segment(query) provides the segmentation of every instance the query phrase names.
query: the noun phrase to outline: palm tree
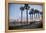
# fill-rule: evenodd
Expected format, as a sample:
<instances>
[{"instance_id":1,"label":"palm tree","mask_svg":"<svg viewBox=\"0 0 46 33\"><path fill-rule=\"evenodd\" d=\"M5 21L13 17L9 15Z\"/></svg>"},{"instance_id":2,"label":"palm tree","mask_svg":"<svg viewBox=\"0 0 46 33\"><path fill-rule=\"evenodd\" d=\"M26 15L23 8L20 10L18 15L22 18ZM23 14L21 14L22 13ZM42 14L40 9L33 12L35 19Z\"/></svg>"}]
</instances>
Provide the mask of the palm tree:
<instances>
[{"instance_id":1,"label":"palm tree","mask_svg":"<svg viewBox=\"0 0 46 33\"><path fill-rule=\"evenodd\" d=\"M43 25L42 20L43 22L43 12L40 12L41 18L42 18L41 21L41 25Z\"/></svg>"},{"instance_id":2,"label":"palm tree","mask_svg":"<svg viewBox=\"0 0 46 33\"><path fill-rule=\"evenodd\" d=\"M43 18L43 12L40 12L41 17Z\"/></svg>"},{"instance_id":3,"label":"palm tree","mask_svg":"<svg viewBox=\"0 0 46 33\"><path fill-rule=\"evenodd\" d=\"M33 20L34 9L32 8L29 13L30 17L30 21L31 19L31 15L32 13L32 18Z\"/></svg>"},{"instance_id":4,"label":"palm tree","mask_svg":"<svg viewBox=\"0 0 46 33\"><path fill-rule=\"evenodd\" d=\"M34 13L36 14L35 17L36 15L36 19L39 15L39 10L35 9Z\"/></svg>"},{"instance_id":5,"label":"palm tree","mask_svg":"<svg viewBox=\"0 0 46 33\"><path fill-rule=\"evenodd\" d=\"M25 4L24 8L26 9L26 15L27 23L28 25L28 11L30 7L29 8L28 4Z\"/></svg>"},{"instance_id":6,"label":"palm tree","mask_svg":"<svg viewBox=\"0 0 46 33\"><path fill-rule=\"evenodd\" d=\"M20 7L21 13L21 22L22 24L22 19L23 15L24 7Z\"/></svg>"},{"instance_id":7,"label":"palm tree","mask_svg":"<svg viewBox=\"0 0 46 33\"><path fill-rule=\"evenodd\" d=\"M43 15L43 12L40 12L40 14ZM42 17L43 17L44 16L42 16Z\"/></svg>"}]
</instances>

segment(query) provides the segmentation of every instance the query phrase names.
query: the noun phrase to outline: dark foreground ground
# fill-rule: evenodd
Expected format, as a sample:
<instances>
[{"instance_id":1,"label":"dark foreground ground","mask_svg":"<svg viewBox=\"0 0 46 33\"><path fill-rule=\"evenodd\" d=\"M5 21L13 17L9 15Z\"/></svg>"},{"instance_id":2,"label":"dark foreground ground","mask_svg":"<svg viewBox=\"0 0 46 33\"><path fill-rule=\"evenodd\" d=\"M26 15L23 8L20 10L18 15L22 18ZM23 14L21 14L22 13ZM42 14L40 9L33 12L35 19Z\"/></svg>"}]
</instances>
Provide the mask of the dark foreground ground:
<instances>
[{"instance_id":1,"label":"dark foreground ground","mask_svg":"<svg viewBox=\"0 0 46 33\"><path fill-rule=\"evenodd\" d=\"M43 26L43 24L38 22L32 22L29 24L24 25L14 26L9 26L9 30L21 29L33 29L42 28Z\"/></svg>"}]
</instances>

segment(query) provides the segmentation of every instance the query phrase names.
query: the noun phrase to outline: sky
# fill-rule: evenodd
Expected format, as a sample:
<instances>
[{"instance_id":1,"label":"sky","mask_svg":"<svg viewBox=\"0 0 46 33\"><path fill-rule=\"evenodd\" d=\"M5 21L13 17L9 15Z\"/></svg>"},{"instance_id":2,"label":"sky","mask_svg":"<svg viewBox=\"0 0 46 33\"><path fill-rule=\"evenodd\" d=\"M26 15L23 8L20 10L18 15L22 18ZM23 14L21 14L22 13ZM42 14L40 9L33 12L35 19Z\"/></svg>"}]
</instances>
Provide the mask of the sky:
<instances>
[{"instance_id":1,"label":"sky","mask_svg":"<svg viewBox=\"0 0 46 33\"><path fill-rule=\"evenodd\" d=\"M8 19L21 19L21 12L20 8L21 6L24 7L24 4L9 4L9 16L10 18ZM29 4L31 10L31 8L32 8L36 9L40 11L42 11L42 6L40 5L33 5ZM23 19L26 19L26 10L24 10L23 13ZM30 20L30 15L29 14L30 10L28 10L28 17Z\"/></svg>"}]
</instances>

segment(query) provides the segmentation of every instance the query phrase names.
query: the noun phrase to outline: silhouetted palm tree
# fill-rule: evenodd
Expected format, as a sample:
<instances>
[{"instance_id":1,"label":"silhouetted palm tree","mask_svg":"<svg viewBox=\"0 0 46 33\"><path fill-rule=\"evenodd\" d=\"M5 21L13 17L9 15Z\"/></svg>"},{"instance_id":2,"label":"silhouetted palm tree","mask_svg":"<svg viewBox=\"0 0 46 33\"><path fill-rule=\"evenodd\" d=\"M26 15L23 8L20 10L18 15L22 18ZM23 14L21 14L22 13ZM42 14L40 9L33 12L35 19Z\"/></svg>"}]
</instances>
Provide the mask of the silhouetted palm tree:
<instances>
[{"instance_id":1,"label":"silhouetted palm tree","mask_svg":"<svg viewBox=\"0 0 46 33\"><path fill-rule=\"evenodd\" d=\"M29 13L30 17L30 21L31 19L31 15L32 13L32 18L33 20L34 9L32 8Z\"/></svg>"},{"instance_id":2,"label":"silhouetted palm tree","mask_svg":"<svg viewBox=\"0 0 46 33\"><path fill-rule=\"evenodd\" d=\"M40 12L40 13L43 19L43 12Z\"/></svg>"},{"instance_id":3,"label":"silhouetted palm tree","mask_svg":"<svg viewBox=\"0 0 46 33\"><path fill-rule=\"evenodd\" d=\"M40 12L38 11L40 10L35 9L34 14L35 12L36 16L35 14L36 18L38 17Z\"/></svg>"},{"instance_id":4,"label":"silhouetted palm tree","mask_svg":"<svg viewBox=\"0 0 46 33\"><path fill-rule=\"evenodd\" d=\"M21 22L22 24L22 19L23 15L24 7L20 7L21 13Z\"/></svg>"},{"instance_id":5,"label":"silhouetted palm tree","mask_svg":"<svg viewBox=\"0 0 46 33\"><path fill-rule=\"evenodd\" d=\"M26 9L26 15L27 23L28 25L28 11L30 7L29 8L28 4L25 4L24 8Z\"/></svg>"}]
</instances>

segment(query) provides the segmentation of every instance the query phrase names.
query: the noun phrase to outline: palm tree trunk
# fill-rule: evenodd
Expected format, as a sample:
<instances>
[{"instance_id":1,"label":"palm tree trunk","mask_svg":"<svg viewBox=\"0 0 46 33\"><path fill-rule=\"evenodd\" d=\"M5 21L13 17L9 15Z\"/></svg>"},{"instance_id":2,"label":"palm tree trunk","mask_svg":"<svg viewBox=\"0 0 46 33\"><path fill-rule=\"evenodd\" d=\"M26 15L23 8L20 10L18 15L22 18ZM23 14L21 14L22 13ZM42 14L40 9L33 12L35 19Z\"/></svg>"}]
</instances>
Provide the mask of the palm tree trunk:
<instances>
[{"instance_id":1,"label":"palm tree trunk","mask_svg":"<svg viewBox=\"0 0 46 33\"><path fill-rule=\"evenodd\" d=\"M32 15L32 22L33 20L33 13Z\"/></svg>"},{"instance_id":2,"label":"palm tree trunk","mask_svg":"<svg viewBox=\"0 0 46 33\"><path fill-rule=\"evenodd\" d=\"M28 25L28 9L26 12L26 19Z\"/></svg>"},{"instance_id":3,"label":"palm tree trunk","mask_svg":"<svg viewBox=\"0 0 46 33\"><path fill-rule=\"evenodd\" d=\"M31 21L31 14L30 16L30 23Z\"/></svg>"},{"instance_id":4,"label":"palm tree trunk","mask_svg":"<svg viewBox=\"0 0 46 33\"><path fill-rule=\"evenodd\" d=\"M38 12L38 17L40 20L40 14Z\"/></svg>"},{"instance_id":5,"label":"palm tree trunk","mask_svg":"<svg viewBox=\"0 0 46 33\"><path fill-rule=\"evenodd\" d=\"M21 25L22 23L23 12L21 10Z\"/></svg>"},{"instance_id":6,"label":"palm tree trunk","mask_svg":"<svg viewBox=\"0 0 46 33\"><path fill-rule=\"evenodd\" d=\"M33 14L31 14L30 17L30 23L32 19L33 21Z\"/></svg>"}]
</instances>

